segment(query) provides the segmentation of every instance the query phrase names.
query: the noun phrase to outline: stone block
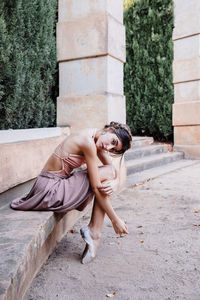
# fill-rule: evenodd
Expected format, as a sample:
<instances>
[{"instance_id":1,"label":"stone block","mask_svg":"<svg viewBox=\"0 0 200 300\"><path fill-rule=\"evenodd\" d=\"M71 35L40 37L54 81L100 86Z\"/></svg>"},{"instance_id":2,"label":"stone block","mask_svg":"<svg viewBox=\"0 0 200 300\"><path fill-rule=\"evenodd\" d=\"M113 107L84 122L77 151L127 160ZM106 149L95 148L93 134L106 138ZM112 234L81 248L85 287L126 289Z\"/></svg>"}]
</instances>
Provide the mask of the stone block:
<instances>
[{"instance_id":1,"label":"stone block","mask_svg":"<svg viewBox=\"0 0 200 300\"><path fill-rule=\"evenodd\" d=\"M108 54L124 62L125 62L125 27L114 18L107 14L101 14L96 16L68 22L59 22L57 25L57 45L58 61L63 61L82 58L104 55Z\"/></svg>"},{"instance_id":2,"label":"stone block","mask_svg":"<svg viewBox=\"0 0 200 300\"><path fill-rule=\"evenodd\" d=\"M123 23L123 0L78 0L80 1L74 0L59 0L58 3L58 7L59 7L58 11L59 13L58 17L60 22L70 21L75 19L88 18L92 16L104 13L108 13L111 15L120 22Z\"/></svg>"},{"instance_id":3,"label":"stone block","mask_svg":"<svg viewBox=\"0 0 200 300\"><path fill-rule=\"evenodd\" d=\"M107 6L106 5L107 12L111 15L121 23L123 23L123 0L107 0L106 4Z\"/></svg>"},{"instance_id":4,"label":"stone block","mask_svg":"<svg viewBox=\"0 0 200 300\"><path fill-rule=\"evenodd\" d=\"M59 95L60 97L67 96L73 96L93 94L111 93L123 95L123 63L109 56L103 56L101 57L83 59L76 61L60 62L59 67L60 86Z\"/></svg>"},{"instance_id":5,"label":"stone block","mask_svg":"<svg viewBox=\"0 0 200 300\"><path fill-rule=\"evenodd\" d=\"M122 123L126 123L126 108L125 97L123 96L112 94L108 94L106 95L107 101L107 123L109 123L112 121L116 121Z\"/></svg>"},{"instance_id":6,"label":"stone block","mask_svg":"<svg viewBox=\"0 0 200 300\"><path fill-rule=\"evenodd\" d=\"M175 16L177 16L185 14L193 11L200 12L200 4L199 0L189 0L191 1L185 0L174 0L174 12Z\"/></svg>"},{"instance_id":7,"label":"stone block","mask_svg":"<svg viewBox=\"0 0 200 300\"><path fill-rule=\"evenodd\" d=\"M124 26L113 18L114 17L109 17L108 20L108 54L116 58L117 58L123 62L127 61L126 60L126 49L125 42L126 44L125 37L125 26ZM113 2L112 0L109 2Z\"/></svg>"},{"instance_id":8,"label":"stone block","mask_svg":"<svg viewBox=\"0 0 200 300\"><path fill-rule=\"evenodd\" d=\"M50 137L48 138L17 142L17 141L7 144L0 144L0 163L1 167L0 178L0 193L12 187L27 181L36 177L40 172L48 158L55 148L67 135L62 135L55 137Z\"/></svg>"},{"instance_id":9,"label":"stone block","mask_svg":"<svg viewBox=\"0 0 200 300\"><path fill-rule=\"evenodd\" d=\"M178 83L174 85L174 95L175 103L186 102L196 101L196 100L200 99L200 80L196 80L198 81L192 81L188 82Z\"/></svg>"},{"instance_id":10,"label":"stone block","mask_svg":"<svg viewBox=\"0 0 200 300\"><path fill-rule=\"evenodd\" d=\"M177 145L196 145L200 146L200 125L196 125L198 126L180 126L174 127L174 144Z\"/></svg>"},{"instance_id":11,"label":"stone block","mask_svg":"<svg viewBox=\"0 0 200 300\"><path fill-rule=\"evenodd\" d=\"M178 83L187 81L200 80L200 57L196 57L198 56L194 57L189 58L191 59L175 60L173 63L173 67L174 83Z\"/></svg>"},{"instance_id":12,"label":"stone block","mask_svg":"<svg viewBox=\"0 0 200 300\"><path fill-rule=\"evenodd\" d=\"M200 33L200 1L198 0L189 0L191 1L185 0L175 0L175 9L174 13L175 17L175 26L173 34L173 38L174 40L188 36L189 36Z\"/></svg>"},{"instance_id":13,"label":"stone block","mask_svg":"<svg viewBox=\"0 0 200 300\"><path fill-rule=\"evenodd\" d=\"M174 126L191 125L196 125L200 124L200 101L192 101L194 102L184 103L177 103L173 104L173 124Z\"/></svg>"},{"instance_id":14,"label":"stone block","mask_svg":"<svg viewBox=\"0 0 200 300\"><path fill-rule=\"evenodd\" d=\"M193 36L174 41L174 60L180 60L189 59L192 57L199 57L200 55L200 34Z\"/></svg>"},{"instance_id":15,"label":"stone block","mask_svg":"<svg viewBox=\"0 0 200 300\"><path fill-rule=\"evenodd\" d=\"M100 95L91 95L72 97L59 97L57 100L57 121L60 126L64 126L69 123L72 128L82 128L91 127L102 128L103 126L111 121L117 121L125 123L126 119L125 104L125 97L123 96L108 94L104 94Z\"/></svg>"},{"instance_id":16,"label":"stone block","mask_svg":"<svg viewBox=\"0 0 200 300\"><path fill-rule=\"evenodd\" d=\"M182 151L184 152L184 156L187 160L187 158L194 159L200 159L200 146L198 145L176 145L175 143L174 148L174 150L178 151Z\"/></svg>"}]
</instances>

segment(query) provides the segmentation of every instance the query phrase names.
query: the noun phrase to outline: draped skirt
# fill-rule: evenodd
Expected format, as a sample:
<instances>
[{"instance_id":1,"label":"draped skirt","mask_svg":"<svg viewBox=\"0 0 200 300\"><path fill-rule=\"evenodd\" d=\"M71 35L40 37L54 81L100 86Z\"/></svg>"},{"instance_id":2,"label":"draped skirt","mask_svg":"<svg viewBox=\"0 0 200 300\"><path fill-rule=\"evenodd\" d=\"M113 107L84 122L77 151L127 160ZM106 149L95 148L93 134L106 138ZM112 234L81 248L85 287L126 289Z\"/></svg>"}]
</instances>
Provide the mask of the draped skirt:
<instances>
[{"instance_id":1,"label":"draped skirt","mask_svg":"<svg viewBox=\"0 0 200 300\"><path fill-rule=\"evenodd\" d=\"M69 175L63 176L53 172L43 171L39 175L29 193L25 197L14 199L11 203L11 208L18 210L55 211L53 212L65 212L69 211L73 209L82 210L86 207L88 203L92 201L94 194L92 190L90 185L89 178L87 170L80 170L82 171L77 171Z\"/></svg>"}]
</instances>

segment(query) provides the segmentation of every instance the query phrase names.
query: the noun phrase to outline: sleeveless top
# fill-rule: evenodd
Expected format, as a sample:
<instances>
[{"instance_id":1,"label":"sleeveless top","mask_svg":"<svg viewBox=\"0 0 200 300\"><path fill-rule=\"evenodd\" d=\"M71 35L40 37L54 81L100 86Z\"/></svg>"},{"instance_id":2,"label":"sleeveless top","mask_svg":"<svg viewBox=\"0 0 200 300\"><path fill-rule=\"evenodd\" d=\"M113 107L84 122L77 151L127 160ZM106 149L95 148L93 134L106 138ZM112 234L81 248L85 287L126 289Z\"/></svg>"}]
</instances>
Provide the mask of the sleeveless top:
<instances>
[{"instance_id":1,"label":"sleeveless top","mask_svg":"<svg viewBox=\"0 0 200 300\"><path fill-rule=\"evenodd\" d=\"M64 141L60 144L59 144L53 153L56 157L60 158L62 162L62 169L58 171L53 171L53 172L63 176L68 175L74 170L72 169L78 168L85 163L85 158L83 155L73 154L67 152L62 149ZM93 138L95 134L97 129L94 129L94 131L92 136Z\"/></svg>"}]
</instances>

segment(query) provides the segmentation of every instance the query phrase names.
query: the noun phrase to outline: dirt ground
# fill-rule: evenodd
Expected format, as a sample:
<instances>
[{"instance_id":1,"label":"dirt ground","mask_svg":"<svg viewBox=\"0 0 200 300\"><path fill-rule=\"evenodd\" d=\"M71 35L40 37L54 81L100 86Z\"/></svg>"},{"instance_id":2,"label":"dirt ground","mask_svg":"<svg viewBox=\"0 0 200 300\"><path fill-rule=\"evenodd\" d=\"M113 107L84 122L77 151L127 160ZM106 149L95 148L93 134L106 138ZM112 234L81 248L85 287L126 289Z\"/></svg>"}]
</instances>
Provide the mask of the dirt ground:
<instances>
[{"instance_id":1,"label":"dirt ground","mask_svg":"<svg viewBox=\"0 0 200 300\"><path fill-rule=\"evenodd\" d=\"M127 222L129 233L126 237L121 238L114 233L110 222L106 217L101 244L97 257L89 265L82 265L79 260L84 247L84 243L79 233L80 228L88 223L89 214L75 225L73 232L69 232L58 245L34 280L23 300L94 300L111 299L130 300L200 300L200 176L200 164L185 168L168 174L133 188L126 189L112 199L113 203L119 216Z\"/></svg>"}]
</instances>

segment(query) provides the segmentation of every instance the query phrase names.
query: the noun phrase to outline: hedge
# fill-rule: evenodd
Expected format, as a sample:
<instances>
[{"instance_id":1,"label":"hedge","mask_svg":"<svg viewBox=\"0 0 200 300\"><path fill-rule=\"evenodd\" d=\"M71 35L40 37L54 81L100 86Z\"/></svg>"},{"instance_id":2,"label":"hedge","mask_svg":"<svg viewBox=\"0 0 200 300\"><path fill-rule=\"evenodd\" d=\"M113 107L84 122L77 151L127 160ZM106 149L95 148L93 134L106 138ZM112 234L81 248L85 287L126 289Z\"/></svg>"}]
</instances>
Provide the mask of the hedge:
<instances>
[{"instance_id":1,"label":"hedge","mask_svg":"<svg viewBox=\"0 0 200 300\"><path fill-rule=\"evenodd\" d=\"M172 63L173 59L173 52L172 33L174 21L173 18L173 0L136 0L133 5L128 8L124 13L124 21L126 29L127 59L125 66L124 83L127 106L127 122L130 126L134 135L148 135L152 136L157 140L164 141L172 139L172 119L173 87Z\"/></svg>"},{"instance_id":2,"label":"hedge","mask_svg":"<svg viewBox=\"0 0 200 300\"><path fill-rule=\"evenodd\" d=\"M55 29L56 20L57 0L5 0L0 3L0 129L6 129L11 128L15 129L54 126L56 118L55 104L57 93L57 73L56 52Z\"/></svg>"}]
</instances>

